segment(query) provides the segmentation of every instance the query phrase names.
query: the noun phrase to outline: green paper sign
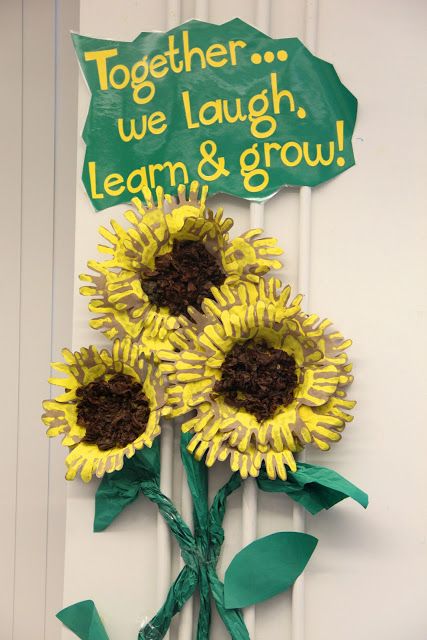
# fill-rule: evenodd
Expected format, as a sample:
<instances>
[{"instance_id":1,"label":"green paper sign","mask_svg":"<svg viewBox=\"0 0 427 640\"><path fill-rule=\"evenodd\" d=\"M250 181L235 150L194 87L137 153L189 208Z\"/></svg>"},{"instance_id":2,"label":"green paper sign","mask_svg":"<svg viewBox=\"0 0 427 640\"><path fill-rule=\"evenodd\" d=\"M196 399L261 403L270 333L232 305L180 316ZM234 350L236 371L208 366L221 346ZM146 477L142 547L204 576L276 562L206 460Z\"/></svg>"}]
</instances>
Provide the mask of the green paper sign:
<instances>
[{"instance_id":1,"label":"green paper sign","mask_svg":"<svg viewBox=\"0 0 427 640\"><path fill-rule=\"evenodd\" d=\"M315 537L304 533L294 532L280 532L256 540L240 551L233 559L225 573L224 588L224 599L226 608L238 608L247 607L270 598L290 588L304 569L315 549L318 541Z\"/></svg>"},{"instance_id":2,"label":"green paper sign","mask_svg":"<svg viewBox=\"0 0 427 640\"><path fill-rule=\"evenodd\" d=\"M208 184L211 195L221 192L252 200L264 200L286 185L317 185L350 168L354 163L351 140L356 118L357 100L341 82L332 65L312 55L297 38L273 39L239 19L235 19L220 26L192 20L166 33L140 33L133 42L102 40L73 34L73 39L79 61L91 93L90 107L83 133L86 149L83 173L84 185L96 211L142 196L144 187L155 188L159 186L174 194L179 184L188 184L194 180Z\"/></svg>"}]
</instances>

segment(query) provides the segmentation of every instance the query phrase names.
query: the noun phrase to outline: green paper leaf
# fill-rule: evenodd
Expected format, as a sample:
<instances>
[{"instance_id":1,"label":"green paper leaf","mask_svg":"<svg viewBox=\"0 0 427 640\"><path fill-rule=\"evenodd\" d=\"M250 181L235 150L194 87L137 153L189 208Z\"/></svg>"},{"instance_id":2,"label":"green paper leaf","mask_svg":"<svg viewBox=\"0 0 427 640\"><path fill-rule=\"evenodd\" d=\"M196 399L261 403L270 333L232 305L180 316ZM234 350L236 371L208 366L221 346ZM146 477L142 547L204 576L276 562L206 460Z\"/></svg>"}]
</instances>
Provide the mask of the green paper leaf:
<instances>
[{"instance_id":1,"label":"green paper leaf","mask_svg":"<svg viewBox=\"0 0 427 640\"><path fill-rule=\"evenodd\" d=\"M86 600L74 604L58 612L56 616L65 626L73 632L82 640L110 640L102 623L94 602L91 600Z\"/></svg>"},{"instance_id":2,"label":"green paper leaf","mask_svg":"<svg viewBox=\"0 0 427 640\"><path fill-rule=\"evenodd\" d=\"M225 574L224 587L224 599L226 609L246 607L268 599L288 589L302 572L307 564L318 542L316 538L307 534L295 532L280 532L259 539L248 545L236 555L230 564Z\"/></svg>"},{"instance_id":3,"label":"green paper leaf","mask_svg":"<svg viewBox=\"0 0 427 640\"><path fill-rule=\"evenodd\" d=\"M137 498L144 482L150 482L159 483L160 471L160 439L156 438L151 448L145 447L139 451L130 459L126 459L122 470L105 475L97 491L95 501L95 508L94 531L99 532L105 530L117 516L121 513L123 509Z\"/></svg>"},{"instance_id":4,"label":"green paper leaf","mask_svg":"<svg viewBox=\"0 0 427 640\"><path fill-rule=\"evenodd\" d=\"M368 495L363 491L336 472L328 468L302 463L298 463L296 472L288 472L288 477L286 481L278 479L272 480L268 478L266 471L262 470L257 480L258 485L261 490L274 493L287 493L290 498L299 503L313 515L324 509L328 509L346 498L350 497L366 509L368 505Z\"/></svg>"}]
</instances>

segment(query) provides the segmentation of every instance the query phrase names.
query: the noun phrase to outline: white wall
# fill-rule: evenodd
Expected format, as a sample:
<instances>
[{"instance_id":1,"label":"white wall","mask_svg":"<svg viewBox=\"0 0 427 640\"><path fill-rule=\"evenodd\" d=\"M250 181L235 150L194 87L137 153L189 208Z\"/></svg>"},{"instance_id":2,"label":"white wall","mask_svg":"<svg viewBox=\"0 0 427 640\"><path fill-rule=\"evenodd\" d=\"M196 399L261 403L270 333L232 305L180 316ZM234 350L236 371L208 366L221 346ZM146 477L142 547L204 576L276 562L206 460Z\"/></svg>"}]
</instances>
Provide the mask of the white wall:
<instances>
[{"instance_id":1,"label":"white wall","mask_svg":"<svg viewBox=\"0 0 427 640\"><path fill-rule=\"evenodd\" d=\"M0 640L23 640L27 638L57 640L61 629L54 616L62 601L65 524L65 485L63 479L63 453L55 443L49 443L40 420L42 400L51 394L47 381L50 361L58 358L60 345L71 340L72 314L77 99L77 72L68 32L70 28L78 28L78 3L74 0L1 0L0 5L0 58L2 62L0 113L0 145L1 249L0 254L2 365L0 375L3 444L0 491L0 573L2 582L0 602Z\"/></svg>"},{"instance_id":2,"label":"white wall","mask_svg":"<svg viewBox=\"0 0 427 640\"><path fill-rule=\"evenodd\" d=\"M427 442L423 412L426 383L425 292L425 126L426 86L422 81L426 4L420 0L319 0L317 54L333 63L347 86L359 98L359 114L354 143L357 166L312 192L312 240L310 260L310 310L332 318L343 332L354 339L352 351L356 377L352 392L359 402L355 420L340 443L327 454L309 452L307 461L332 467L369 492L372 501L367 512L348 502L307 521L307 530L321 540L307 571L305 582L306 640L424 640L427 627L425 612L427 511L425 503L424 453ZM3 592L0 602L0 638L7 640L56 640L59 627L51 615L60 598L61 547L62 460L58 442L46 443L38 420L40 399L46 396L47 362L61 340L68 344L67 293L71 244L66 196L71 182L66 164L73 155L65 123L53 125L53 2L34 0L21 2L3 0L9 29L0 28L11 66L6 68L14 102L1 101L5 147L0 174L9 197L3 199L7 234L1 255L4 284L4 358L10 365L2 373L9 385L5 403L3 477L1 492L3 523L1 530ZM141 497L104 534L92 534L94 483L87 487L76 481L67 486L64 605L89 597L95 600L113 640L133 640L142 619L156 612L156 511ZM129 40L141 31L167 27L167 2L142 0L81 0L80 33ZM299 199L297 189L280 193L266 205L266 232L277 235L287 253L283 279L297 283ZM86 260L96 256L97 227L123 212L124 206L94 215L79 180L77 186L75 275L85 270ZM291 639L290 597L287 593L257 607L256 640ZM305 39L305 2L301 0L272 0L271 36L296 36ZM259 494L258 536L292 527L291 506L284 497ZM226 541L220 565L222 571L241 546L241 496L237 492L231 499L226 518ZM251 22L255 20L255 0L218 0L209 2L209 20L219 23L236 16ZM73 347L101 341L99 336L87 327L87 301L77 294L78 280L74 281ZM223 204L236 221L236 234L248 227L249 205L231 198L215 196L210 206ZM88 103L87 89L80 79L79 116L81 129ZM73 89L68 70L59 93L72 103ZM224 481L229 471L220 467L212 473L212 492ZM194 1L181 2L181 21L195 16ZM227 637L221 623L215 619L213 640ZM78 140L77 175L81 172L84 144ZM63 23L69 2L56 3ZM38 75L42 58L47 66L47 75ZM24 126L22 149L19 131L21 118ZM62 639L76 637L63 630Z\"/></svg>"}]
</instances>

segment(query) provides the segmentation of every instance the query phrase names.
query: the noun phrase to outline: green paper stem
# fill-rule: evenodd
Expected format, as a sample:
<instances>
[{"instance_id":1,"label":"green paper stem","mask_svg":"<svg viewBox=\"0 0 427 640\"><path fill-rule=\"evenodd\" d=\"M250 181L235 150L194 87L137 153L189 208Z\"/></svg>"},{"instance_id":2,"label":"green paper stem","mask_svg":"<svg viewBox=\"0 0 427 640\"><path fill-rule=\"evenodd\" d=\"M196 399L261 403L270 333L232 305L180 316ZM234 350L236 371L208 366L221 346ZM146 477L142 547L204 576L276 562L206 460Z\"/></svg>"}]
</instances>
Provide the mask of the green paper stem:
<instances>
[{"instance_id":1,"label":"green paper stem","mask_svg":"<svg viewBox=\"0 0 427 640\"><path fill-rule=\"evenodd\" d=\"M198 576L199 582L200 607L196 638L202 640L209 637L209 633L211 622L211 604L209 583L207 567L209 549L208 526L209 517L208 508L208 475L205 465L198 463L188 452L186 448L190 437L186 434L182 434L180 444L181 456L193 502L194 536L198 556L200 563Z\"/></svg>"},{"instance_id":2,"label":"green paper stem","mask_svg":"<svg viewBox=\"0 0 427 640\"><path fill-rule=\"evenodd\" d=\"M213 501L209 514L209 525L210 535L213 545L213 549L216 553L215 558L215 563L217 562L221 547L224 541L224 531L222 526L225 514L227 499L236 489L240 488L242 481L241 475L237 472L232 475L228 481L218 492Z\"/></svg>"},{"instance_id":3,"label":"green paper stem","mask_svg":"<svg viewBox=\"0 0 427 640\"><path fill-rule=\"evenodd\" d=\"M187 451L189 436L184 434L181 440L181 455L193 501L194 517L194 536L176 508L168 497L161 493L157 474L147 474L145 462L142 478L138 483L138 489L152 502L156 505L179 545L185 565L170 589L164 604L154 617L139 631L138 640L161 640L169 629L173 616L179 612L198 586L200 594L200 610L196 638L202 640L209 638L211 619L211 594L232 640L250 640L240 610L226 610L224 602L224 587L216 573L216 567L224 537L222 525L228 496L242 484L239 474L233 474L215 497L210 510L208 506L208 469L204 464L197 461ZM106 494L102 493L103 500Z\"/></svg>"},{"instance_id":4,"label":"green paper stem","mask_svg":"<svg viewBox=\"0 0 427 640\"><path fill-rule=\"evenodd\" d=\"M178 543L183 557L186 564L194 565L194 561L193 557L194 551L194 538L191 531L170 499L161 492L159 486L153 481L145 481L141 483L142 494L152 502L157 505L159 511Z\"/></svg>"},{"instance_id":5,"label":"green paper stem","mask_svg":"<svg viewBox=\"0 0 427 640\"><path fill-rule=\"evenodd\" d=\"M240 474L236 472L232 475L228 481L218 492L214 499L209 512L209 530L211 542L212 561L215 568L216 566L224 539L224 531L222 526L225 514L227 500L230 495L241 486L242 482ZM212 594L215 601L218 612L233 640L249 640L249 634L243 619L241 612L237 609L226 609L224 599L224 586L214 570L210 572L210 585Z\"/></svg>"},{"instance_id":6,"label":"green paper stem","mask_svg":"<svg viewBox=\"0 0 427 640\"><path fill-rule=\"evenodd\" d=\"M196 572L186 564L169 590L165 603L153 618L140 631L138 635L138 640L159 640L165 636L170 626L173 616L180 612L187 600L193 595L198 582Z\"/></svg>"},{"instance_id":7,"label":"green paper stem","mask_svg":"<svg viewBox=\"0 0 427 640\"><path fill-rule=\"evenodd\" d=\"M208 568L206 565L200 567L198 589L199 587L199 614L196 638L198 640L203 640L210 637L211 615L211 605L210 590L208 574Z\"/></svg>"},{"instance_id":8,"label":"green paper stem","mask_svg":"<svg viewBox=\"0 0 427 640\"><path fill-rule=\"evenodd\" d=\"M195 539L201 558L199 590L200 590L200 610L197 634L197 640L204 640L209 637L210 617L210 593L214 599L218 612L228 631L232 640L249 640L249 635L239 610L226 610L224 602L224 586L217 576L216 567L224 538L224 533L222 525L225 514L227 499L231 493L240 487L242 481L239 474L235 473L218 492L214 499L210 510L208 506L208 469L204 463L196 461L194 457L188 453L187 446L192 434L183 434L181 438L181 455L194 507L194 519Z\"/></svg>"},{"instance_id":9,"label":"green paper stem","mask_svg":"<svg viewBox=\"0 0 427 640\"><path fill-rule=\"evenodd\" d=\"M250 640L250 637L241 613L239 609L226 609L224 601L224 585L219 579L214 569L210 567L209 570L210 587L218 612L232 639L233 640Z\"/></svg>"}]
</instances>

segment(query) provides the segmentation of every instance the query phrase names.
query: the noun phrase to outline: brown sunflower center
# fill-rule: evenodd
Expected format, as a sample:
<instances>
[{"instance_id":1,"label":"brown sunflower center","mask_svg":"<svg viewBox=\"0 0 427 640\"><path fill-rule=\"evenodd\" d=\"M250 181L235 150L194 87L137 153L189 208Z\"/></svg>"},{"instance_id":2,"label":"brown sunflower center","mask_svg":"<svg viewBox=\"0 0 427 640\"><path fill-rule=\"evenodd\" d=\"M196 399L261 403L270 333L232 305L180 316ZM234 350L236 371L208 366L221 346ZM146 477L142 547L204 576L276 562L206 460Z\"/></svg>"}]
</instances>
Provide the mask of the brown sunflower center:
<instances>
[{"instance_id":1,"label":"brown sunflower center","mask_svg":"<svg viewBox=\"0 0 427 640\"><path fill-rule=\"evenodd\" d=\"M89 444L96 444L100 450L105 451L115 447L122 448L132 442L145 431L149 416L149 405L141 384L129 375L121 374L115 374L108 380L100 379L78 389L76 393L79 399L77 403L77 423L86 429L86 433L82 441Z\"/></svg>"},{"instance_id":2,"label":"brown sunflower center","mask_svg":"<svg viewBox=\"0 0 427 640\"><path fill-rule=\"evenodd\" d=\"M263 342L248 341L242 344L236 344L226 357L221 369L221 379L216 382L213 392L218 395L222 395L227 404L237 408L243 408L254 415L260 421L272 416L279 406L286 406L292 402L294 395L294 391L298 381L296 370L296 364L294 358L281 350L269 347Z\"/></svg>"},{"instance_id":3,"label":"brown sunflower center","mask_svg":"<svg viewBox=\"0 0 427 640\"><path fill-rule=\"evenodd\" d=\"M202 300L207 297L211 298L211 288L222 284L226 277L217 258L209 252L201 242L185 240L181 241L175 240L171 252L156 258L154 270L144 269L141 273L143 290L154 305L167 307L172 315L187 314L187 307L192 306L200 311Z\"/></svg>"}]
</instances>

